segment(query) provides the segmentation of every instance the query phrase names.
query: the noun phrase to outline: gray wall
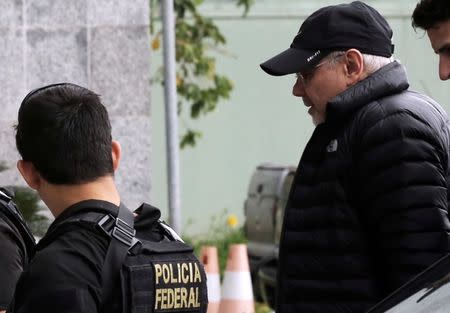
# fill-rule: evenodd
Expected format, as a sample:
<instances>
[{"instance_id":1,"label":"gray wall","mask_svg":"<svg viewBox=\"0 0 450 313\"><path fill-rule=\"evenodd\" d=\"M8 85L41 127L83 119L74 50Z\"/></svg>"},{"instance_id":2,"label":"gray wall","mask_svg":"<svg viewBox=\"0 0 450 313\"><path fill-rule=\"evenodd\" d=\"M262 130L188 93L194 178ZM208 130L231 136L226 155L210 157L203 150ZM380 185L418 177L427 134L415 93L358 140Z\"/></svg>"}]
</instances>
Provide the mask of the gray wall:
<instances>
[{"instance_id":1,"label":"gray wall","mask_svg":"<svg viewBox=\"0 0 450 313\"><path fill-rule=\"evenodd\" d=\"M47 84L57 82L72 82L89 88L100 94L109 112L113 129L113 137L121 142L123 152L121 165L116 178L122 197L129 207L134 207L144 200L149 201L150 193L150 156L151 148L149 71L150 67L149 32L148 28L149 14L148 0L125 1L121 0L0 0L0 84L2 104L2 113L0 117L0 160L5 161L9 169L0 173L0 185L24 185L14 166L19 156L15 150L12 125L16 122L18 107L25 94L32 89Z\"/></svg>"}]
</instances>

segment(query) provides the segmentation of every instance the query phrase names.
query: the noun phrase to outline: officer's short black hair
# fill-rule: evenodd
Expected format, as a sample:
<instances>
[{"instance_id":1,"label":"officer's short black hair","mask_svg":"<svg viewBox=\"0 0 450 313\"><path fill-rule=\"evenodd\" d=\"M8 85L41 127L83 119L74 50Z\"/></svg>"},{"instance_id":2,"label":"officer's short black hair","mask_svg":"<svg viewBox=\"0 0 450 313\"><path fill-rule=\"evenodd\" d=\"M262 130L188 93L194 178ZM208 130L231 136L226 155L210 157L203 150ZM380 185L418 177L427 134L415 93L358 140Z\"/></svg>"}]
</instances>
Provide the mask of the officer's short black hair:
<instances>
[{"instance_id":1,"label":"officer's short black hair","mask_svg":"<svg viewBox=\"0 0 450 313\"><path fill-rule=\"evenodd\" d=\"M449 0L421 0L416 6L412 16L412 24L414 28L421 28L427 30L435 26L436 24L450 20L450 9Z\"/></svg>"},{"instance_id":2,"label":"officer's short black hair","mask_svg":"<svg viewBox=\"0 0 450 313\"><path fill-rule=\"evenodd\" d=\"M16 146L23 160L31 162L43 178L54 184L76 184L88 182L107 175L114 175L111 151L112 144L111 127L107 111L97 94L87 89L74 84L62 83L49 85L32 91L25 97L20 106L16 131Z\"/></svg>"}]
</instances>

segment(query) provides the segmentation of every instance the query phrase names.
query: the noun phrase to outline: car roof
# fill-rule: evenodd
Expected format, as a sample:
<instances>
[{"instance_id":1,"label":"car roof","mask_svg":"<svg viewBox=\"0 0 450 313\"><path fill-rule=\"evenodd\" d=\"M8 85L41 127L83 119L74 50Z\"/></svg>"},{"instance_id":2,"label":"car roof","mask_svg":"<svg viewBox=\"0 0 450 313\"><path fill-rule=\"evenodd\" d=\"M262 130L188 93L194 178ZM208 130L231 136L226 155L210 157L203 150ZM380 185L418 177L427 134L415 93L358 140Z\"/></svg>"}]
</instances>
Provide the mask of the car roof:
<instances>
[{"instance_id":1,"label":"car roof","mask_svg":"<svg viewBox=\"0 0 450 313\"><path fill-rule=\"evenodd\" d=\"M409 312L420 313L418 312L429 313L448 312L450 304L450 255L446 255L400 288L384 299L365 313L403 313Z\"/></svg>"}]
</instances>

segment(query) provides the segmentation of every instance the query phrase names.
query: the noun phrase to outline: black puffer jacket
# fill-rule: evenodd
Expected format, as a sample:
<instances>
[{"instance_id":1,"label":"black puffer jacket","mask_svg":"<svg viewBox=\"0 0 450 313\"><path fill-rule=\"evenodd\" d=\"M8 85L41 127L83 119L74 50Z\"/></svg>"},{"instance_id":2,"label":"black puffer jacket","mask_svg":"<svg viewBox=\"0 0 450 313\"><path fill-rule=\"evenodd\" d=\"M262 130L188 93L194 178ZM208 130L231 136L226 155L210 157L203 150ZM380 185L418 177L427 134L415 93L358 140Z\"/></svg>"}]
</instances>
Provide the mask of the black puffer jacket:
<instances>
[{"instance_id":1,"label":"black puffer jacket","mask_svg":"<svg viewBox=\"0 0 450 313\"><path fill-rule=\"evenodd\" d=\"M428 97L409 91L405 70L399 63L393 62L334 98L328 105L326 122L317 126L302 155L286 208L280 248L277 313L305 313L362 312L450 251L450 225L448 217L448 194L450 135L448 118L440 106Z\"/></svg>"}]
</instances>

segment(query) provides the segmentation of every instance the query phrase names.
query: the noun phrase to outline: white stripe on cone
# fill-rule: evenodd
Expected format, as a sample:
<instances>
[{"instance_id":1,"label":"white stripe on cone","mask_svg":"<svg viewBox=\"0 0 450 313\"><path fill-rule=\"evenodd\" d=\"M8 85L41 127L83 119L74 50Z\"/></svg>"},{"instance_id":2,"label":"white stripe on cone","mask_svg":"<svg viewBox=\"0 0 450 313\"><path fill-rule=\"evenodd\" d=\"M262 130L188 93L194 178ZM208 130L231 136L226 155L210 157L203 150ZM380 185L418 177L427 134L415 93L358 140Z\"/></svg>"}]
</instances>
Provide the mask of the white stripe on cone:
<instances>
[{"instance_id":1,"label":"white stripe on cone","mask_svg":"<svg viewBox=\"0 0 450 313\"><path fill-rule=\"evenodd\" d=\"M245 244L234 244L229 246L229 253L227 261L227 265L222 286L222 297L219 308L219 313L254 313L254 307L252 287L247 254L247 249Z\"/></svg>"},{"instance_id":2,"label":"white stripe on cone","mask_svg":"<svg viewBox=\"0 0 450 313\"><path fill-rule=\"evenodd\" d=\"M208 300L208 306L207 313L218 313L219 309L220 301L220 281L219 268L217 248L214 246L203 246L201 250L201 261L204 266L207 278Z\"/></svg>"},{"instance_id":3,"label":"white stripe on cone","mask_svg":"<svg viewBox=\"0 0 450 313\"><path fill-rule=\"evenodd\" d=\"M218 274L207 274L207 280L208 298L209 302L220 302L220 275Z\"/></svg>"},{"instance_id":4,"label":"white stripe on cone","mask_svg":"<svg viewBox=\"0 0 450 313\"><path fill-rule=\"evenodd\" d=\"M253 300L253 292L251 286L252 286L250 274L248 271L244 272L234 272L226 271L224 276L224 280L222 286L222 299L233 300Z\"/></svg>"}]
</instances>

